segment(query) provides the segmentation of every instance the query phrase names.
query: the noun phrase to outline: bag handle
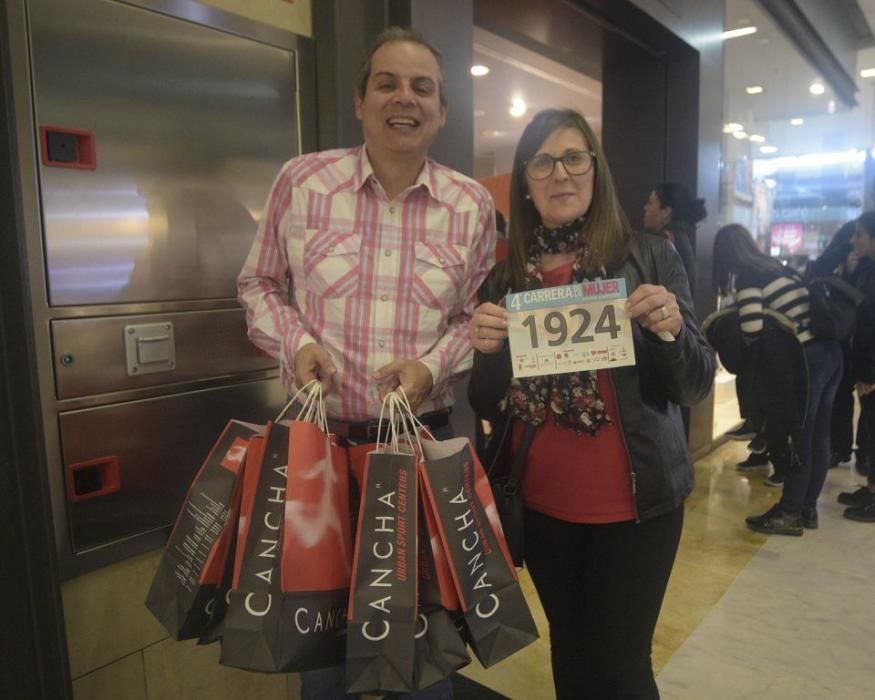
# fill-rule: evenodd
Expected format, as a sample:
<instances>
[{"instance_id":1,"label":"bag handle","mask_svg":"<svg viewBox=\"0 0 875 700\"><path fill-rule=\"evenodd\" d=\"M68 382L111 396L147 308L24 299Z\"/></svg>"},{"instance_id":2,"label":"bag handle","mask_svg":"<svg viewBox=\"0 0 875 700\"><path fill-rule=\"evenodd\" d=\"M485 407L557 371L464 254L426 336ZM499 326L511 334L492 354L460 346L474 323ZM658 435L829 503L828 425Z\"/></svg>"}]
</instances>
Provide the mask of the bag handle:
<instances>
[{"instance_id":1,"label":"bag handle","mask_svg":"<svg viewBox=\"0 0 875 700\"><path fill-rule=\"evenodd\" d=\"M275 418L274 422L278 423L285 415L302 394L307 394L298 413L296 420L315 423L323 432L328 433L327 418L321 384L318 379L313 379L299 388Z\"/></svg>"},{"instance_id":2,"label":"bag handle","mask_svg":"<svg viewBox=\"0 0 875 700\"><path fill-rule=\"evenodd\" d=\"M413 414L408 399L400 387L394 391L387 393L383 400L378 426L377 441L377 450L389 448L392 452L405 454L409 451L402 448L405 442L415 455L414 445L418 445L420 454L422 454L422 446L416 431L416 423L418 422ZM383 432L384 418L387 424L387 433L384 440Z\"/></svg>"}]
</instances>

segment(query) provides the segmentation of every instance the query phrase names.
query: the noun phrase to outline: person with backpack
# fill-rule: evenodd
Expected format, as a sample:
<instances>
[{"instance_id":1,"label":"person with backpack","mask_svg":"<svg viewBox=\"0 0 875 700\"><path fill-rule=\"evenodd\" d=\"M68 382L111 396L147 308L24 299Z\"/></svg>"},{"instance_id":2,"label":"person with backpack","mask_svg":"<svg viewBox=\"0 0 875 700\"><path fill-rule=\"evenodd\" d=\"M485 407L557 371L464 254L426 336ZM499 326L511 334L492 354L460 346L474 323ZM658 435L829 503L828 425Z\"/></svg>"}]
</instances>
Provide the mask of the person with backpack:
<instances>
[{"instance_id":1,"label":"person with backpack","mask_svg":"<svg viewBox=\"0 0 875 700\"><path fill-rule=\"evenodd\" d=\"M851 344L852 368L856 390L861 407L860 422L858 430L858 445L870 460L875 453L875 211L868 211L859 217L853 239L853 247L860 260L857 270L856 285L864 297L857 314L857 322ZM875 522L875 472L870 465L866 485L853 492L840 493L838 499L840 503L849 506L844 512L844 518L865 522Z\"/></svg>"},{"instance_id":2,"label":"person with backpack","mask_svg":"<svg viewBox=\"0 0 875 700\"><path fill-rule=\"evenodd\" d=\"M783 314L795 325L797 337L803 348L808 372L808 397L805 418L799 442L793 444L786 470L781 500L765 513L747 518L746 523L750 529L761 533L798 536L803 534L803 527L815 528L819 525L816 504L825 480L830 458L829 429L833 400L842 370L841 349L835 339L817 337L812 333L808 290L796 273L789 271L778 261L760 251L748 230L739 224L731 224L721 228L715 236L713 258L713 278L721 293L725 294L734 286L738 307L740 328L750 348L756 344L763 330L766 309Z\"/></svg>"}]
</instances>

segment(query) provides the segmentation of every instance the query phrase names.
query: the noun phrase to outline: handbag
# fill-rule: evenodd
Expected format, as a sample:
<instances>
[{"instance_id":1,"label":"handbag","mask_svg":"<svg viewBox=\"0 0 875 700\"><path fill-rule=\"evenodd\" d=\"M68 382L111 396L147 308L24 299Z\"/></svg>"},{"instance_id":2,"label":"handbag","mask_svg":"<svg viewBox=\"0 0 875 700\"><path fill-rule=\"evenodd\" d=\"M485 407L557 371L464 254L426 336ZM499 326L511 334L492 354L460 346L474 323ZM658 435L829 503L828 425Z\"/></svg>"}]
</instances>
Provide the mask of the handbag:
<instances>
[{"instance_id":1,"label":"handbag","mask_svg":"<svg viewBox=\"0 0 875 700\"><path fill-rule=\"evenodd\" d=\"M514 566L522 568L524 560L524 506L521 493L521 477L536 429L533 425L525 424L524 430L519 447L514 455L509 469L498 475L494 475L496 466L494 462L489 473L493 496L501 521L501 525ZM510 420L506 431L510 432ZM495 461L500 458L501 449ZM510 439L509 435L504 439Z\"/></svg>"}]
</instances>

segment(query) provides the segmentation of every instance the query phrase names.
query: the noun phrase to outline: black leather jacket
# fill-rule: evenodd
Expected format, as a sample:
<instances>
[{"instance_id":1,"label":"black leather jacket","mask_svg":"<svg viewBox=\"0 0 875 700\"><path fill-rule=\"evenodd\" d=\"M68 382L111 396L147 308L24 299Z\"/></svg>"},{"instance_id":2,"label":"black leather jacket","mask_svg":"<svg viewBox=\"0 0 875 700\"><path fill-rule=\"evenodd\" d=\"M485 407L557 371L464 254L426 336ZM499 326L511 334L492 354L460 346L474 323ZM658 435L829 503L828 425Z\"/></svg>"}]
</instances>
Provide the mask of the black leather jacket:
<instances>
[{"instance_id":1,"label":"black leather jacket","mask_svg":"<svg viewBox=\"0 0 875 700\"><path fill-rule=\"evenodd\" d=\"M632 322L636 360L636 365L614 369L610 373L620 413L617 417L629 455L637 518L642 522L677 508L693 488L693 470L679 408L697 403L708 395L715 375L715 357L699 331L682 262L676 250L664 239L633 233L629 254L625 261L609 272L609 277L625 277L628 294L643 283L660 284L675 294L684 319L684 326L674 342L666 342ZM488 355L475 351L473 368L469 386L469 401L478 417L493 421L495 437L483 458L485 466L507 463L511 434L510 423L499 408L512 378L509 350L506 345L503 351ZM480 289L480 300L497 302L508 290L495 288L500 274L497 265Z\"/></svg>"}]
</instances>

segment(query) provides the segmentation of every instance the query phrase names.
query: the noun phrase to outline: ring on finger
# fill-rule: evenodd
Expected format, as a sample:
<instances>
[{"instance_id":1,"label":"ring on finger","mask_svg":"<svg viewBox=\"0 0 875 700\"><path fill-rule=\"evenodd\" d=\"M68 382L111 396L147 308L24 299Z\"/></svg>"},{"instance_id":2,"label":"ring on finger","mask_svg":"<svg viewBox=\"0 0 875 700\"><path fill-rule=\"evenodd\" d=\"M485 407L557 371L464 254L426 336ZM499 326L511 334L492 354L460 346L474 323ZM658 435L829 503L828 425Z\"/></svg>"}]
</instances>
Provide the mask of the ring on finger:
<instances>
[{"instance_id":1,"label":"ring on finger","mask_svg":"<svg viewBox=\"0 0 875 700\"><path fill-rule=\"evenodd\" d=\"M479 325L474 327L474 336L478 338L480 337L480 327Z\"/></svg>"},{"instance_id":2,"label":"ring on finger","mask_svg":"<svg viewBox=\"0 0 875 700\"><path fill-rule=\"evenodd\" d=\"M662 318L660 319L664 321L669 318L671 314L670 313L666 305L662 305L659 309L661 313Z\"/></svg>"}]
</instances>

